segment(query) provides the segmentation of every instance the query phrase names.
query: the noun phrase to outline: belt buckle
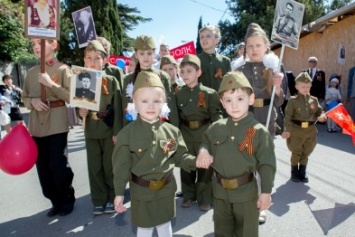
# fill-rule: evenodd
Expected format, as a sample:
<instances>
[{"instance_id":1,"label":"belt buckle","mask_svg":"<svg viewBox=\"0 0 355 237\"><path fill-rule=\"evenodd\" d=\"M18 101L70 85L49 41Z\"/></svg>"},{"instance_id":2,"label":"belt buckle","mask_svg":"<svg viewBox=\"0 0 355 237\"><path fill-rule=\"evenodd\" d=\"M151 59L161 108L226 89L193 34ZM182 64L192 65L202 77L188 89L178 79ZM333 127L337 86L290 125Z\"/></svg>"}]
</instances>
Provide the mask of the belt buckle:
<instances>
[{"instance_id":1,"label":"belt buckle","mask_svg":"<svg viewBox=\"0 0 355 237\"><path fill-rule=\"evenodd\" d=\"M199 121L188 121L189 127L191 129L195 129L199 128Z\"/></svg>"},{"instance_id":2,"label":"belt buckle","mask_svg":"<svg viewBox=\"0 0 355 237\"><path fill-rule=\"evenodd\" d=\"M223 188L228 189L234 189L238 187L239 186L238 181L237 179L221 179L221 183Z\"/></svg>"},{"instance_id":3,"label":"belt buckle","mask_svg":"<svg viewBox=\"0 0 355 237\"><path fill-rule=\"evenodd\" d=\"M97 112L90 112L90 119L95 120L99 120L98 115L97 117Z\"/></svg>"},{"instance_id":4,"label":"belt buckle","mask_svg":"<svg viewBox=\"0 0 355 237\"><path fill-rule=\"evenodd\" d=\"M301 125L302 128L308 128L309 126L309 122L302 122Z\"/></svg>"},{"instance_id":5,"label":"belt buckle","mask_svg":"<svg viewBox=\"0 0 355 237\"><path fill-rule=\"evenodd\" d=\"M157 181L151 180L149 183L149 189L154 191L158 191L162 189L165 185L166 181L165 183L165 179L164 179Z\"/></svg>"},{"instance_id":6,"label":"belt buckle","mask_svg":"<svg viewBox=\"0 0 355 237\"><path fill-rule=\"evenodd\" d=\"M264 99L255 99L254 104L253 102L253 107L264 107Z\"/></svg>"}]
</instances>

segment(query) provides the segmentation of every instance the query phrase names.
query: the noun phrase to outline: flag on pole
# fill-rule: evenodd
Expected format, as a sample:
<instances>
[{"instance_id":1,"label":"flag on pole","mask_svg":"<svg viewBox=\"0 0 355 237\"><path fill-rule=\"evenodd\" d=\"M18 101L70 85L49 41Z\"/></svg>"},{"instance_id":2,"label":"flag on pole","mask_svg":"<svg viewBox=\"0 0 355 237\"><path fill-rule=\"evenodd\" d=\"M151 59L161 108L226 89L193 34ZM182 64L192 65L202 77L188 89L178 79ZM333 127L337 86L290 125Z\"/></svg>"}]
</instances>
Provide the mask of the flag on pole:
<instances>
[{"instance_id":1,"label":"flag on pole","mask_svg":"<svg viewBox=\"0 0 355 237\"><path fill-rule=\"evenodd\" d=\"M346 110L342 103L339 103L339 104L330 110L326 112L327 117L331 118L334 122L335 122L343 129L343 133L352 136L352 140L354 145L355 145L355 124L351 117Z\"/></svg>"}]
</instances>

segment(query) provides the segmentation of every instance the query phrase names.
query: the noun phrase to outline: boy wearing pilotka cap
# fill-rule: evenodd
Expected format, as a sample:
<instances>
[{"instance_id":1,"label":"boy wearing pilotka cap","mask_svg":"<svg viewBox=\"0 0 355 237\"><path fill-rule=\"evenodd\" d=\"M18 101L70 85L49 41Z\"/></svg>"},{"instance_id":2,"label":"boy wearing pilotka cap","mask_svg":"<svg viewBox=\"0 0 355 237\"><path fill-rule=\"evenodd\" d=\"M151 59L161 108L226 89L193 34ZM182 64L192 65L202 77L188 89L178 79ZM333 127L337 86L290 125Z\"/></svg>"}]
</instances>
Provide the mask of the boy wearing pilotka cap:
<instances>
[{"instance_id":1,"label":"boy wearing pilotka cap","mask_svg":"<svg viewBox=\"0 0 355 237\"><path fill-rule=\"evenodd\" d=\"M93 215L100 215L104 213L109 214L115 212L113 203L115 195L114 191L113 180L112 163L111 159L114 146L117 140L117 133L121 130L122 126L123 111L122 106L122 99L119 84L115 77L104 74L102 79L101 96L99 108L98 112L88 110L84 108L79 108L79 114L81 118L86 118L84 131L87 154L88 169L90 188L91 199L94 206ZM97 40L91 40L88 44L84 52L84 59L85 67L100 71L103 68L107 54L102 44Z\"/></svg>"},{"instance_id":2,"label":"boy wearing pilotka cap","mask_svg":"<svg viewBox=\"0 0 355 237\"><path fill-rule=\"evenodd\" d=\"M203 134L210 124L222 118L222 112L217 92L213 89L207 87L198 82L198 78L201 74L200 61L198 57L187 53L183 58L180 64L180 72L185 84L176 94L177 105L180 123L180 129L188 148L188 152L193 155L197 155L202 139ZM197 171L189 173L181 170L181 179L183 199L182 207L187 208L191 206L193 201L197 200L201 211L207 211L212 207L212 185L211 183L212 169L198 169Z\"/></svg>"},{"instance_id":3,"label":"boy wearing pilotka cap","mask_svg":"<svg viewBox=\"0 0 355 237\"><path fill-rule=\"evenodd\" d=\"M228 115L228 117L213 123L204 134L203 140L197 162L197 167L200 167L200 155L210 154L215 158L211 166L214 171L212 178L214 213L214 222L215 236L233 236L258 237L258 223L259 211L265 210L269 208L271 204L271 195L276 167L276 161L273 140L268 131L264 126L253 118L253 114L248 112L249 108L254 102L255 96L252 88L247 78L240 72L229 72L223 78L219 91L220 100ZM256 180L254 177L256 171L260 174L261 184L261 193L259 196Z\"/></svg>"},{"instance_id":4,"label":"boy wearing pilotka cap","mask_svg":"<svg viewBox=\"0 0 355 237\"><path fill-rule=\"evenodd\" d=\"M315 125L316 121L325 122L327 118L316 96L310 96L310 92L312 85L312 80L307 72L301 72L295 79L295 86L298 91L298 95L290 97L290 98L285 109L284 128L284 132L282 133L282 137L287 140L287 145L292 154L291 157L291 180L295 182L308 182L308 177L306 173L306 169L308 162L308 157L313 151L317 143L317 129Z\"/></svg>"}]
</instances>

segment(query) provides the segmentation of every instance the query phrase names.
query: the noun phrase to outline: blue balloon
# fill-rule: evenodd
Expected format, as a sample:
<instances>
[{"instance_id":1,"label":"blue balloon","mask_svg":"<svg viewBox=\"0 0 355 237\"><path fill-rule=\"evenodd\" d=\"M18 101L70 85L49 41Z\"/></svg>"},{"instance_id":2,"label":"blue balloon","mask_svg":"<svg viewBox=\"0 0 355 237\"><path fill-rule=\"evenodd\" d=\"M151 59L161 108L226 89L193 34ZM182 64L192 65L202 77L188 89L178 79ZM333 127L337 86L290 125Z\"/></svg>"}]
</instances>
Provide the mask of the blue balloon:
<instances>
[{"instance_id":1,"label":"blue balloon","mask_svg":"<svg viewBox=\"0 0 355 237\"><path fill-rule=\"evenodd\" d=\"M327 105L327 109L330 110L335 107L339 104L339 101L335 100L334 100L330 101L331 102Z\"/></svg>"},{"instance_id":2,"label":"blue balloon","mask_svg":"<svg viewBox=\"0 0 355 237\"><path fill-rule=\"evenodd\" d=\"M117 59L116 61L116 65L123 70L125 69L125 61L122 59Z\"/></svg>"}]
</instances>

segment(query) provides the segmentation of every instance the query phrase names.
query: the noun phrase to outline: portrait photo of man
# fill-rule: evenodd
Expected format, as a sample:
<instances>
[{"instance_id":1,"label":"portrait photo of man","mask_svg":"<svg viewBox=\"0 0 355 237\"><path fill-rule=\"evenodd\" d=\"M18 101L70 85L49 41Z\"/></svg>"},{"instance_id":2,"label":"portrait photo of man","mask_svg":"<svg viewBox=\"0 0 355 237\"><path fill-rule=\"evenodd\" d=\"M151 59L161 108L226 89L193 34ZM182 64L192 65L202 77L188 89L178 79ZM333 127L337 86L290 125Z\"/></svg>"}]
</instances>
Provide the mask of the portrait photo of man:
<instances>
[{"instance_id":1,"label":"portrait photo of man","mask_svg":"<svg viewBox=\"0 0 355 237\"><path fill-rule=\"evenodd\" d=\"M89 72L85 72L78 74L78 79L80 87L77 87L75 93L75 97L77 97L79 99L84 99L90 102L95 100L95 91L91 88L95 88L94 84L93 86L92 83L92 77Z\"/></svg>"},{"instance_id":2,"label":"portrait photo of man","mask_svg":"<svg viewBox=\"0 0 355 237\"><path fill-rule=\"evenodd\" d=\"M280 0L282 1L277 1L277 5L275 9L275 14L273 28L272 32L271 39L277 42L284 44L293 48L297 48L301 29L304 9L303 5L294 1L288 0Z\"/></svg>"},{"instance_id":3,"label":"portrait photo of man","mask_svg":"<svg viewBox=\"0 0 355 237\"><path fill-rule=\"evenodd\" d=\"M76 31L77 38L79 46L79 48L86 47L89 41L96 39L96 32L93 18L91 8L90 6L77 11L72 13L73 20Z\"/></svg>"}]
</instances>

